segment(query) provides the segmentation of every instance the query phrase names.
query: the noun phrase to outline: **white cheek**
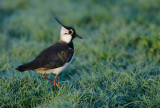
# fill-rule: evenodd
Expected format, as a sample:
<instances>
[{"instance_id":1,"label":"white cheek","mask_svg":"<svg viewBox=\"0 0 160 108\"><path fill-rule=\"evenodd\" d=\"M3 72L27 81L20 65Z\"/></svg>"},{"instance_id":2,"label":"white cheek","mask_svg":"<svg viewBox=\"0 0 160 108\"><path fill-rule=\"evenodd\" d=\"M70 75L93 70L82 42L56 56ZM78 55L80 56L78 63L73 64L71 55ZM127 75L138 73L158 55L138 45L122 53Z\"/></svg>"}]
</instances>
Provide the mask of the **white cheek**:
<instances>
[{"instance_id":1,"label":"white cheek","mask_svg":"<svg viewBox=\"0 0 160 108\"><path fill-rule=\"evenodd\" d=\"M69 33L68 32L67 28L66 30L62 25L61 30L60 32L61 36L65 34L65 33Z\"/></svg>"},{"instance_id":2,"label":"white cheek","mask_svg":"<svg viewBox=\"0 0 160 108\"><path fill-rule=\"evenodd\" d=\"M68 43L71 41L72 37L71 35L62 35L60 40L65 42Z\"/></svg>"}]
</instances>

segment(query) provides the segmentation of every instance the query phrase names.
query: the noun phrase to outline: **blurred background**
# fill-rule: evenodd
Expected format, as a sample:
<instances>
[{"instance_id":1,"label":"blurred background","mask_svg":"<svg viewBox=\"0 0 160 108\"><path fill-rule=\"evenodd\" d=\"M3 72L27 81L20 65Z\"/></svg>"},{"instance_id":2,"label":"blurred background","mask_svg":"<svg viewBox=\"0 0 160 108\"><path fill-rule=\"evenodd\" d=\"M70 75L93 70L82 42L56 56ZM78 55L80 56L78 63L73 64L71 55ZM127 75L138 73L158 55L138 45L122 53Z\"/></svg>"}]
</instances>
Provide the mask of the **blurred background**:
<instances>
[{"instance_id":1,"label":"blurred background","mask_svg":"<svg viewBox=\"0 0 160 108\"><path fill-rule=\"evenodd\" d=\"M160 0L89 0L85 1L79 0L16 0L0 0L0 98L0 107L71 107L160 107L160 36ZM40 74L32 71L20 73L15 70L17 66L33 59L44 49L58 41L60 36L60 30L61 26L54 20L55 15L65 25L73 27L79 35L85 39L81 40L75 39L74 43L76 55L70 66L63 72L59 76L58 82L62 85L55 97L53 84L42 79ZM54 75L49 75L46 77L54 78Z\"/></svg>"}]
</instances>

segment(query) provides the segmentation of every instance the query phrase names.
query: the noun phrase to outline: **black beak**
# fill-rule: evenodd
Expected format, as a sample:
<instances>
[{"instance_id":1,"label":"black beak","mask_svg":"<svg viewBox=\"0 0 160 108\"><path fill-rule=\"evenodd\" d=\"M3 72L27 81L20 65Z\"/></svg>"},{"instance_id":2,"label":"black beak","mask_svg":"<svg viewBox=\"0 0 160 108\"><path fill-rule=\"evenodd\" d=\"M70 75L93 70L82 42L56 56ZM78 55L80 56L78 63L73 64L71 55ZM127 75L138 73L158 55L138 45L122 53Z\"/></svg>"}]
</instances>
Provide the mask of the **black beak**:
<instances>
[{"instance_id":1,"label":"black beak","mask_svg":"<svg viewBox=\"0 0 160 108\"><path fill-rule=\"evenodd\" d=\"M82 37L76 34L73 36L79 37L77 38L84 39Z\"/></svg>"}]
</instances>

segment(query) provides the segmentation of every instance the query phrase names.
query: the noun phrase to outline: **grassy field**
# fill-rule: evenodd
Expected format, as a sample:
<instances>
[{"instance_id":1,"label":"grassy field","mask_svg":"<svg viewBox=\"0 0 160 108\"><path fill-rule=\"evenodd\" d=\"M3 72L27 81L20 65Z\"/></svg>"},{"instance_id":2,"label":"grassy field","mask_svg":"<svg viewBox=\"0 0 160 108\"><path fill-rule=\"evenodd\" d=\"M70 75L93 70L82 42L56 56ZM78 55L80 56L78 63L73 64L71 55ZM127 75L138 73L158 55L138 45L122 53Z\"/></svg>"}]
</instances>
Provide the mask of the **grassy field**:
<instances>
[{"instance_id":1,"label":"grassy field","mask_svg":"<svg viewBox=\"0 0 160 108\"><path fill-rule=\"evenodd\" d=\"M0 0L0 107L4 108L9 107L38 107L42 108L49 107L70 107L107 107L139 107L143 108L150 107L160 107L160 9L160 0L87 0L83 2L80 0L28 0ZM56 16L66 25L74 27L79 35L80 35L84 38L83 40L75 39L74 43L76 55L70 66L58 76L58 81L61 86L55 96L53 83L50 82L43 79L41 74L34 71L28 71L21 73L16 71L15 68L19 65L31 60L35 57L45 48L53 44L59 40L59 34L61 26L55 21L54 16ZM55 77L54 73L46 76L53 79Z\"/></svg>"}]
</instances>

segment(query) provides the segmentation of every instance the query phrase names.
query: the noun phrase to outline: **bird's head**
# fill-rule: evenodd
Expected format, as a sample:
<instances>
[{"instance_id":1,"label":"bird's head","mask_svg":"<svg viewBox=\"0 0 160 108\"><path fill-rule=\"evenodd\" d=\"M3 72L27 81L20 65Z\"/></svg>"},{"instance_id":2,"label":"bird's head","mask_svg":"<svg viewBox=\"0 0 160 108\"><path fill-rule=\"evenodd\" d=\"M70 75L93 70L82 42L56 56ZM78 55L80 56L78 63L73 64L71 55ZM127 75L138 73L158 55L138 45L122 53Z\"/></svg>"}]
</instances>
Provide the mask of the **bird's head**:
<instances>
[{"instance_id":1,"label":"bird's head","mask_svg":"<svg viewBox=\"0 0 160 108\"><path fill-rule=\"evenodd\" d=\"M77 37L81 39L83 39L81 36L77 35L76 31L74 31L76 30L71 27L66 26L61 23L57 18L54 18L58 21L56 22L60 22L58 23L62 25L60 33L60 41L63 41L67 43L71 42L75 37Z\"/></svg>"}]
</instances>

